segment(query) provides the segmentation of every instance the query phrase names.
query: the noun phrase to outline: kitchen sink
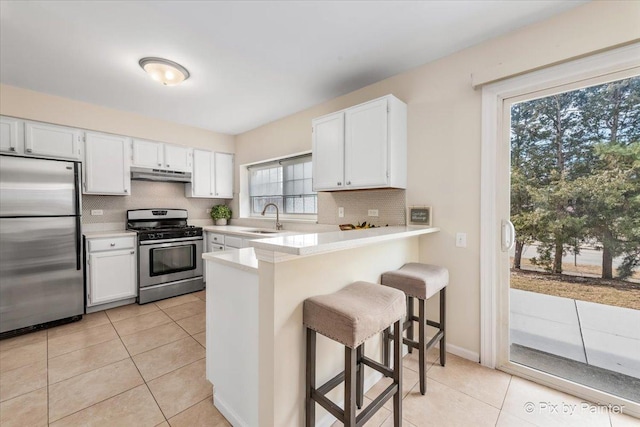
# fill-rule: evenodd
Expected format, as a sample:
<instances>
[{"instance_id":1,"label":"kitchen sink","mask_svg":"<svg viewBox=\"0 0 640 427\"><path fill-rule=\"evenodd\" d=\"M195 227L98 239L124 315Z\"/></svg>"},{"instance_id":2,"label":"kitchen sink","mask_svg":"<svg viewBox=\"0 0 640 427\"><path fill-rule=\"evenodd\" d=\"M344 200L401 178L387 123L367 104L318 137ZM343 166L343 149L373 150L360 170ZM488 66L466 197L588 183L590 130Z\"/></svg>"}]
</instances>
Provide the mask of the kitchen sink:
<instances>
[{"instance_id":1,"label":"kitchen sink","mask_svg":"<svg viewBox=\"0 0 640 427\"><path fill-rule=\"evenodd\" d=\"M275 234L279 233L279 231L263 230L249 230L246 232L250 233L261 234Z\"/></svg>"}]
</instances>

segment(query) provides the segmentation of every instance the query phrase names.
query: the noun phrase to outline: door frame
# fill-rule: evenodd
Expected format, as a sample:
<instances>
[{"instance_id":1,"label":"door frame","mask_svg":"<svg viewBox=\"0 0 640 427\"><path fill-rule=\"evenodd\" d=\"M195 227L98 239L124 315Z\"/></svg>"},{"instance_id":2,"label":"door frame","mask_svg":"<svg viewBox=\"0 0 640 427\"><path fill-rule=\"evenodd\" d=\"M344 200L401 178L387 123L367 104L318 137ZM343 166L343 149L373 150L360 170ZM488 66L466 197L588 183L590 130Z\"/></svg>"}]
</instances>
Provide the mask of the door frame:
<instances>
[{"instance_id":1,"label":"door frame","mask_svg":"<svg viewBox=\"0 0 640 427\"><path fill-rule=\"evenodd\" d=\"M480 295L481 315L480 362L486 367L499 369L593 401L625 405L625 411L640 417L640 405L597 390L504 360L508 356L509 326L509 289L504 260L509 258L501 252L502 231L501 221L509 218L509 195L504 191L505 179L505 164L511 163L504 145L508 145L509 133L504 131L505 121L508 117L505 104L509 99L584 81L611 76L611 80L625 78L618 76L640 68L640 43L637 42L623 47L557 65L487 85L482 87L481 183L481 234L480 271L481 290Z\"/></svg>"}]
</instances>

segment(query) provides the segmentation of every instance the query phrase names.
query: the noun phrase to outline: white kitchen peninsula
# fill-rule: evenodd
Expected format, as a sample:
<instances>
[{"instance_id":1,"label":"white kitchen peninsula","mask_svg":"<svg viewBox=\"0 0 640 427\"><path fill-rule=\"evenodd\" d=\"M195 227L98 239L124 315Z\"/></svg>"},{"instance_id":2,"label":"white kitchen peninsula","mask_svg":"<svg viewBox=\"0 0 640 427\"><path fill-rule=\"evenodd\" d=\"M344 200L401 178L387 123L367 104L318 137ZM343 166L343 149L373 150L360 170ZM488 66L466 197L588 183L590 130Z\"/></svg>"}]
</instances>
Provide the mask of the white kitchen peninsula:
<instances>
[{"instance_id":1,"label":"white kitchen peninsula","mask_svg":"<svg viewBox=\"0 0 640 427\"><path fill-rule=\"evenodd\" d=\"M360 280L378 283L381 273L401 267L404 263L419 261L419 236L439 231L436 227L425 228L400 226L369 229L283 236L250 241L251 247L237 250L203 254L207 264L207 377L214 385L214 404L234 426L299 426L304 424L305 349L302 316L303 301L310 296L334 292L352 282ZM344 347L319 335L317 343L317 381L320 385L344 368ZM366 355L380 361L381 350L380 337L373 337L366 346ZM333 418L319 406L316 411L319 424L328 426ZM365 372L365 389L374 384L380 377L368 368ZM342 399L342 387L337 387L332 398L339 403Z\"/></svg>"}]
</instances>

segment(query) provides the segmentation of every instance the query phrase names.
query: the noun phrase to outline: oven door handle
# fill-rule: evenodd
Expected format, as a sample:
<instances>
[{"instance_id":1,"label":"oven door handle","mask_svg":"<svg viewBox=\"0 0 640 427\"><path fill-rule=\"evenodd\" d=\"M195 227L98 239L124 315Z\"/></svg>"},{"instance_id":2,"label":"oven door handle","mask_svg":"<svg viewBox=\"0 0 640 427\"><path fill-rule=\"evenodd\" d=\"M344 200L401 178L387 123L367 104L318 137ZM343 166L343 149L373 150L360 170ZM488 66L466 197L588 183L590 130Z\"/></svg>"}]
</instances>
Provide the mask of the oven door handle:
<instances>
[{"instance_id":1,"label":"oven door handle","mask_svg":"<svg viewBox=\"0 0 640 427\"><path fill-rule=\"evenodd\" d=\"M169 239L157 240L140 241L139 244L140 246L161 245L165 244L170 245L176 243L196 241L200 240L200 241L204 240L202 236L195 237L189 237Z\"/></svg>"}]
</instances>

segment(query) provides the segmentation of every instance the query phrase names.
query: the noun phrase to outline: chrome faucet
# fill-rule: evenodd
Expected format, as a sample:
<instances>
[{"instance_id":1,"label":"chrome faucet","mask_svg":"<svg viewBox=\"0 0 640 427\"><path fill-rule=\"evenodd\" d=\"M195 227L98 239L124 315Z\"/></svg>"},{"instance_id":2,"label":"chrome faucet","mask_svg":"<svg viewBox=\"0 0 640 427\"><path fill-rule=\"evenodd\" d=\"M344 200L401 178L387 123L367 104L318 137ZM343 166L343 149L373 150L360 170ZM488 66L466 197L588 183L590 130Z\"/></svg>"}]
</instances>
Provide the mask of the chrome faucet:
<instances>
[{"instance_id":1,"label":"chrome faucet","mask_svg":"<svg viewBox=\"0 0 640 427\"><path fill-rule=\"evenodd\" d=\"M279 209L277 205L273 203L269 203L267 204L266 204L263 210L261 215L264 216L268 207L271 206L275 207L276 211L276 230L282 230L283 226L282 225L279 221Z\"/></svg>"}]
</instances>

